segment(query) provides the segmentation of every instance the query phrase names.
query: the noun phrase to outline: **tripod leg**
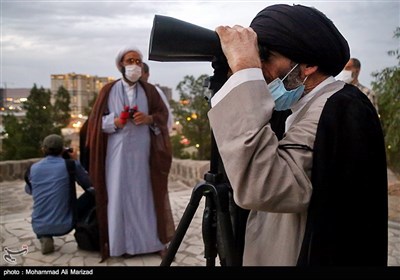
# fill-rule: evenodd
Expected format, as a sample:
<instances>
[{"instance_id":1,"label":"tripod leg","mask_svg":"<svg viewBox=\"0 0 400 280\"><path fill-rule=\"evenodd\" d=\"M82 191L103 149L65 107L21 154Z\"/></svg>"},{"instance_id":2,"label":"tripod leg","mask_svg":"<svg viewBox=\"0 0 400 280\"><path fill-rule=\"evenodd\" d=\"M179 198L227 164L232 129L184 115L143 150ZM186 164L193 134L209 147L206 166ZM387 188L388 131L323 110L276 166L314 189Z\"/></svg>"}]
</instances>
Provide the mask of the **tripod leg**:
<instances>
[{"instance_id":1,"label":"tripod leg","mask_svg":"<svg viewBox=\"0 0 400 280\"><path fill-rule=\"evenodd\" d=\"M209 189L209 185L205 184L199 184L194 188L189 202L180 221L175 233L175 235L168 247L167 253L159 266L170 266L179 247L193 218L199 205L200 200L205 192L205 190Z\"/></svg>"},{"instance_id":2,"label":"tripod leg","mask_svg":"<svg viewBox=\"0 0 400 280\"><path fill-rule=\"evenodd\" d=\"M216 209L215 204L212 198L210 198L210 192L206 196L206 202L203 216L202 231L204 246L204 256L206 260L206 266L215 266L215 259L217 256L217 241L216 237L217 231Z\"/></svg>"},{"instance_id":3,"label":"tripod leg","mask_svg":"<svg viewBox=\"0 0 400 280\"><path fill-rule=\"evenodd\" d=\"M230 200L229 202L230 197L229 194L230 190L230 186L226 184L221 184L216 186L215 191L215 195L217 210L217 216L218 226L217 230L219 234L217 237L219 237L218 244L221 249L217 251L220 255L221 261L224 265L229 266L239 266L238 257L238 251L235 245L235 239L229 206Z\"/></svg>"},{"instance_id":4,"label":"tripod leg","mask_svg":"<svg viewBox=\"0 0 400 280\"><path fill-rule=\"evenodd\" d=\"M240 264L238 256L238 251L236 246L233 228L229 206L229 198L230 186L226 184L220 184L216 186L209 184L209 191L205 194L207 199L203 219L203 237L205 248L205 257L207 261L207 266L215 266L215 259L218 254L221 266L239 266Z\"/></svg>"},{"instance_id":5,"label":"tripod leg","mask_svg":"<svg viewBox=\"0 0 400 280\"><path fill-rule=\"evenodd\" d=\"M206 205L203 217L203 239L205 247L205 255L207 266L215 266L215 259L218 254L222 266L240 266L241 262L239 257L234 235L233 228L229 206L229 193L230 187L226 184L222 184L215 186L208 183L196 185L193 191L188 205L185 210L177 229L175 235L168 248L167 254L161 262L161 266L169 266L172 262L199 205L199 203L203 195L206 196Z\"/></svg>"}]
</instances>

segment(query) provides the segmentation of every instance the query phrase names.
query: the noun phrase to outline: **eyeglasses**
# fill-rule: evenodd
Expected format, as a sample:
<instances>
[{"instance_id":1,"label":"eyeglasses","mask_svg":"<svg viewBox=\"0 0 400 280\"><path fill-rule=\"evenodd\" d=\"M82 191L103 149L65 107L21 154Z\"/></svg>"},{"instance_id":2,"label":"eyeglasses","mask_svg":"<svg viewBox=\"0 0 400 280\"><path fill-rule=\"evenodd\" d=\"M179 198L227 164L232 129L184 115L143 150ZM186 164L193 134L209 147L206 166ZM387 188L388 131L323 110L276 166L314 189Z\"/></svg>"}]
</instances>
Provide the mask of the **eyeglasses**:
<instances>
[{"instance_id":1,"label":"eyeglasses","mask_svg":"<svg viewBox=\"0 0 400 280\"><path fill-rule=\"evenodd\" d=\"M130 58L123 60L123 63L128 65L137 64L135 65L140 65L142 64L142 60L134 58Z\"/></svg>"}]
</instances>

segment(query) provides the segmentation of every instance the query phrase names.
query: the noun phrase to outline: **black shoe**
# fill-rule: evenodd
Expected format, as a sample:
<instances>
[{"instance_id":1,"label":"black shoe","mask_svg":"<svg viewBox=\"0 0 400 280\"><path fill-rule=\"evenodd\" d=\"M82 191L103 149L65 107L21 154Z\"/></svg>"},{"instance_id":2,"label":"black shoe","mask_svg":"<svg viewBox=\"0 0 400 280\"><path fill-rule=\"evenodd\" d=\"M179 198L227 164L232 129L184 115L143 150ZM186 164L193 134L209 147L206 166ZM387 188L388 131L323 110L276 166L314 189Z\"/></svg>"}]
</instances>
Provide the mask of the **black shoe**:
<instances>
[{"instance_id":1,"label":"black shoe","mask_svg":"<svg viewBox=\"0 0 400 280\"><path fill-rule=\"evenodd\" d=\"M42 254L48 254L54 252L54 242L52 237L41 237L40 240L41 246L41 250Z\"/></svg>"}]
</instances>

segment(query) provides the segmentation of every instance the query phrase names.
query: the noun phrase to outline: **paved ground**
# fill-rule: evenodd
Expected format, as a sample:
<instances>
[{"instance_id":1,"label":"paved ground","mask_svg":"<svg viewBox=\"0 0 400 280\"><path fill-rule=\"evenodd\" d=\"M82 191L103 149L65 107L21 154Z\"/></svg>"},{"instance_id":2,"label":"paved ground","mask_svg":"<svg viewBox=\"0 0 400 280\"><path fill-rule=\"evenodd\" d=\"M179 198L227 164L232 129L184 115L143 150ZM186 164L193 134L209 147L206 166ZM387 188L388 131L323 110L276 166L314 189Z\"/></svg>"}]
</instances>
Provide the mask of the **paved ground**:
<instances>
[{"instance_id":1,"label":"paved ground","mask_svg":"<svg viewBox=\"0 0 400 280\"><path fill-rule=\"evenodd\" d=\"M24 192L24 181L18 181L4 182L0 183L0 214L1 251L2 255L1 266L129 266L160 266L161 258L156 254L151 254L126 258L109 258L105 263L99 263L99 254L78 249L72 233L65 236L55 238L56 252L43 256L40 251L40 245L32 230L30 220L32 201L31 197ZM202 239L202 221L205 197L203 198L197 211L181 243L171 266L205 266L204 251L204 245ZM400 196L390 196L389 199L390 208L388 266L400 266ZM180 182L169 182L171 204L176 224L178 224L191 197L193 186L186 186ZM23 249L25 244L28 248L28 252L23 255L16 255L14 264L5 260L6 248L15 251Z\"/></svg>"},{"instance_id":2,"label":"paved ground","mask_svg":"<svg viewBox=\"0 0 400 280\"><path fill-rule=\"evenodd\" d=\"M99 263L100 260L98 252L90 252L78 249L72 232L66 236L54 238L55 242L55 252L45 256L41 254L39 242L32 231L30 217L31 213L32 201L31 197L24 192L24 181L0 182L0 190L1 198L0 202L1 216L0 215L2 254L3 256L5 247L16 251L24 245L28 245L28 254L15 257L16 261L15 264L10 264L1 257L1 265L44 266L52 265L57 266L157 266L161 264L161 258L156 254L150 254L126 258L109 258L105 263ZM204 207L202 201L183 239L175 256L175 259L171 266L205 266L205 261L203 255L203 245L201 237L201 220ZM170 192L170 198L173 209L174 219L177 225L186 208L191 196L192 188L185 185L179 182L170 182L169 186Z\"/></svg>"}]
</instances>

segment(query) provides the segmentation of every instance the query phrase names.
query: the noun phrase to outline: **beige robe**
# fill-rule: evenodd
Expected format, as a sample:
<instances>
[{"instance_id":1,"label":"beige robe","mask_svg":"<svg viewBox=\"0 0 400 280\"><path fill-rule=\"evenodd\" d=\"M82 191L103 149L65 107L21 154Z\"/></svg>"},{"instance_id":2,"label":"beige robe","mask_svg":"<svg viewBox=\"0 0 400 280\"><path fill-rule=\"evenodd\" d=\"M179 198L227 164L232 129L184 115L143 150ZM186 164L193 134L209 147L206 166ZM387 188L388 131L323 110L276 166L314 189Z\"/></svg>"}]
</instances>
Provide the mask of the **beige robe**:
<instances>
[{"instance_id":1,"label":"beige robe","mask_svg":"<svg viewBox=\"0 0 400 280\"><path fill-rule=\"evenodd\" d=\"M289 144L302 144L313 148L317 126L324 105L328 97L343 87L343 83L336 83L337 87L326 92L322 88L312 105L300 119L296 119L282 140L278 141L269 124L273 110L274 102L265 82L260 80L243 82L233 87L227 95L209 111L208 115L217 145L227 174L233 189L235 202L244 209L251 209L247 223L243 261L243 265L252 266L292 266L296 265L304 234L307 215L307 210L312 192L311 178L312 158L312 151L297 149L279 149L278 145Z\"/></svg>"}]
</instances>

